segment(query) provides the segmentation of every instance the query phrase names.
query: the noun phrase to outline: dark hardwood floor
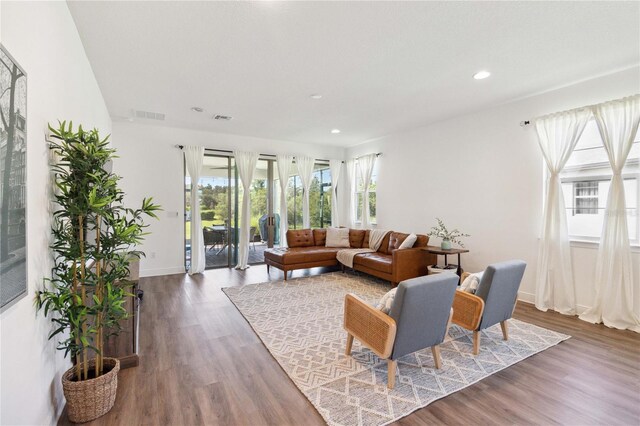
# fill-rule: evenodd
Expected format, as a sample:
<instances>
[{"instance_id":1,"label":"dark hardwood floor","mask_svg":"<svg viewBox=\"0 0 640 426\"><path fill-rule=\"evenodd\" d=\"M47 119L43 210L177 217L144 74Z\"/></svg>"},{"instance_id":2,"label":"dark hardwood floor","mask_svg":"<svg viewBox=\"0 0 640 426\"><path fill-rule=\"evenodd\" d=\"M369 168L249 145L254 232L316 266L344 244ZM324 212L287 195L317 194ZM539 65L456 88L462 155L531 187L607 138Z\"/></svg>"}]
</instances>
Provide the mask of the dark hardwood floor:
<instances>
[{"instance_id":1,"label":"dark hardwood floor","mask_svg":"<svg viewBox=\"0 0 640 426\"><path fill-rule=\"evenodd\" d=\"M112 411L90 424L99 425L195 425L202 424L251 425L274 424L306 425L325 424L321 417L285 374L220 288L283 279L283 273L273 268L269 277L264 266L254 266L244 272L231 269L210 270L200 276L176 275L141 279L140 285L145 292L140 321L140 366L120 371L117 401ZM544 313L525 303L519 303L514 316L521 320L571 335L570 339L432 404L400 420L398 424L556 424L575 425L603 424L640 425L640 335L629 331L613 330L554 313ZM321 270L294 271L294 277L322 272ZM68 424L64 414L59 424Z\"/></svg>"}]
</instances>

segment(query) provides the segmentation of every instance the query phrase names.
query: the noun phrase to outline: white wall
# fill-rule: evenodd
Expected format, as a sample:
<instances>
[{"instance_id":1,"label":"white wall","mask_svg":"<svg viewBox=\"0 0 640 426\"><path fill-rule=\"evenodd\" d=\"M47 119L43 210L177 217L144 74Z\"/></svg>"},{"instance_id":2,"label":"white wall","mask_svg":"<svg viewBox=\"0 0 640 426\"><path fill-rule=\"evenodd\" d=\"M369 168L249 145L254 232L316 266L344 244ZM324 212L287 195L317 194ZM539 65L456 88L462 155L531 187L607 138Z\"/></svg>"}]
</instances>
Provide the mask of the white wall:
<instances>
[{"instance_id":1,"label":"white wall","mask_svg":"<svg viewBox=\"0 0 640 426\"><path fill-rule=\"evenodd\" d=\"M125 202L132 207L138 205L144 197L153 197L154 201L161 205L164 211L159 213L159 220L149 220L150 226L147 230L151 233L140 247L148 256L141 261L141 276L150 276L184 272L184 181L183 154L175 145L198 145L213 149L230 150L251 150L266 154L286 153L307 155L323 159L342 159L344 155L344 148L255 138L128 122L113 122L113 142L120 158L114 162L114 172L122 176L122 187L126 195Z\"/></svg>"},{"instance_id":2,"label":"white wall","mask_svg":"<svg viewBox=\"0 0 640 426\"><path fill-rule=\"evenodd\" d=\"M33 301L34 291L42 286L44 277L49 275L51 262L48 247L50 220L47 189L49 185L48 150L44 135L47 123L55 123L59 119L71 119L88 127L97 127L107 135L111 129L111 122L105 104L72 19L65 2L4 2L0 3L1 19L0 41L27 73L28 80L27 123L27 165L28 295L1 315L0 361L1 367L0 382L0 421L3 425L16 424L55 424L64 404L60 380L61 374L71 365L56 348L56 343L47 341L51 321L34 312Z\"/></svg>"},{"instance_id":3,"label":"white wall","mask_svg":"<svg viewBox=\"0 0 640 426\"><path fill-rule=\"evenodd\" d=\"M515 258L524 259L528 265L519 296L524 300L533 301L538 242L542 213L543 166L534 128L520 128L519 122L546 114L627 96L640 92L640 69L634 68L482 111L477 113L437 123L418 129L368 142L348 149L347 158L374 152L382 152L379 162L377 201L377 222L379 228L426 233L439 217L449 226L458 228L473 236L464 240L470 253L462 255L462 266L469 271L481 271L488 263ZM594 291L593 277L597 247L586 244L573 244L572 251L576 284L578 292L577 303L583 308L591 305ZM635 279L640 280L640 253L634 248ZM439 245L439 239L431 242Z\"/></svg>"}]
</instances>

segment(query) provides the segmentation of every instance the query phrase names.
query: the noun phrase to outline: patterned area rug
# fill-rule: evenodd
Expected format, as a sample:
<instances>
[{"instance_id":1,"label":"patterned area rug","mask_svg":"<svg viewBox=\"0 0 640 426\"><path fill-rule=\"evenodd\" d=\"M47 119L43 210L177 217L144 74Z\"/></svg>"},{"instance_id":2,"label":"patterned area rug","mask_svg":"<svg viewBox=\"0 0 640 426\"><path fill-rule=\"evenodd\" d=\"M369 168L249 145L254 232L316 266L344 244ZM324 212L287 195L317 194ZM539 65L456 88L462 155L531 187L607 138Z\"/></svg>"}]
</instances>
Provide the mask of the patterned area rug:
<instances>
[{"instance_id":1,"label":"patterned area rug","mask_svg":"<svg viewBox=\"0 0 640 426\"><path fill-rule=\"evenodd\" d=\"M441 346L443 367L436 371L430 349L423 350L399 359L395 389L387 390L387 363L355 340L351 357L344 356L346 333L342 327L344 295L354 293L373 305L391 288L388 283L368 277L335 272L309 277L222 289L247 320L279 364L330 425L378 425L390 423L445 396L464 388L492 374L571 337L513 319L509 321L509 341L503 341L499 324L483 331L481 338L481 350L478 356L472 356L472 333L454 325L450 328L449 337Z\"/></svg>"}]
</instances>

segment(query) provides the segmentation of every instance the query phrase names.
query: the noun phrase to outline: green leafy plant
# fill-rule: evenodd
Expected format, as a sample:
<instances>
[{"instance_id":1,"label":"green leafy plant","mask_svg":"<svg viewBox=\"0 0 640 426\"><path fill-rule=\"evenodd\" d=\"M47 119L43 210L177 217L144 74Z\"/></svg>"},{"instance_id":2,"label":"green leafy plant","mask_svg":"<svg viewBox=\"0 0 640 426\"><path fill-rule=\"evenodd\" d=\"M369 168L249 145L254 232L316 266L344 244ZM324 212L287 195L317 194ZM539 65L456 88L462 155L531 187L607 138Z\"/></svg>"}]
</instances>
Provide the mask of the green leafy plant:
<instances>
[{"instance_id":1,"label":"green leafy plant","mask_svg":"<svg viewBox=\"0 0 640 426\"><path fill-rule=\"evenodd\" d=\"M440 238L444 240L448 240L461 246L464 247L464 245L460 238L465 237L470 237L470 235L463 233L456 229L449 231L442 220L440 218L436 218L438 225L431 228L431 229L427 235L430 236L434 236Z\"/></svg>"},{"instance_id":2,"label":"green leafy plant","mask_svg":"<svg viewBox=\"0 0 640 426\"><path fill-rule=\"evenodd\" d=\"M108 136L102 139L96 129L85 132L81 126L74 132L72 123L61 122L56 130L49 125L52 140L49 147L57 160L51 167L54 176L56 209L53 214L51 249L55 258L51 278L45 279L45 288L36 293L36 308L51 318L54 328L48 337L63 336L57 347L72 357L75 365L76 380L86 380L103 374L103 353L105 340L110 335L119 333L121 320L128 316L124 305L132 283L128 281L130 261L145 255L134 248L144 239L144 216L157 218L155 212L161 208L149 198L143 200L141 208L131 209L123 206L124 192L117 186L120 177L108 171L110 162L115 158L115 150L109 147ZM89 358L95 354L95 371L89 372Z\"/></svg>"}]
</instances>

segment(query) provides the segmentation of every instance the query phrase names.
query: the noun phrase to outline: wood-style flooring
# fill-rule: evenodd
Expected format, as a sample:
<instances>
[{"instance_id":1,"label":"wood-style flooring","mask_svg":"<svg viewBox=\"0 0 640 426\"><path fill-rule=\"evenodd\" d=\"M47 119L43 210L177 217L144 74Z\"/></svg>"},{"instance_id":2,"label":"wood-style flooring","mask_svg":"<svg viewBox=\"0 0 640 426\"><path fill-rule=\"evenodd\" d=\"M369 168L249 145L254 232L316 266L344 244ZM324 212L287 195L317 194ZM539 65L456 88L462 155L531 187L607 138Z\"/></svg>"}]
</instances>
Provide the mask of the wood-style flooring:
<instances>
[{"instance_id":1,"label":"wood-style flooring","mask_svg":"<svg viewBox=\"0 0 640 426\"><path fill-rule=\"evenodd\" d=\"M111 412L89 424L96 425L324 425L321 417L274 360L245 320L219 288L283 279L282 272L272 268L269 276L264 266L254 266L244 272L231 269L210 270L200 276L176 275L141 279L141 288L145 291L140 320L140 366L120 371L117 401ZM567 425L612 424L640 425L640 335L629 331L618 331L555 313L544 313L525 303L519 303L514 314L515 318L567 334L572 338L417 411L396 423L401 425L426 424L563 424ZM318 273L322 270L294 271L293 277ZM64 413L59 424L68 424Z\"/></svg>"}]
</instances>

